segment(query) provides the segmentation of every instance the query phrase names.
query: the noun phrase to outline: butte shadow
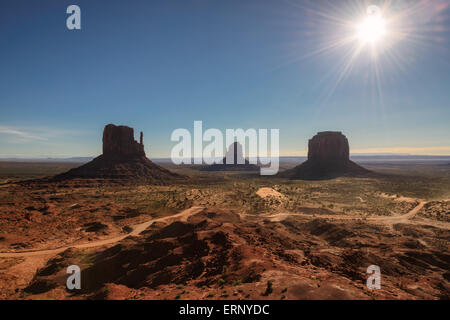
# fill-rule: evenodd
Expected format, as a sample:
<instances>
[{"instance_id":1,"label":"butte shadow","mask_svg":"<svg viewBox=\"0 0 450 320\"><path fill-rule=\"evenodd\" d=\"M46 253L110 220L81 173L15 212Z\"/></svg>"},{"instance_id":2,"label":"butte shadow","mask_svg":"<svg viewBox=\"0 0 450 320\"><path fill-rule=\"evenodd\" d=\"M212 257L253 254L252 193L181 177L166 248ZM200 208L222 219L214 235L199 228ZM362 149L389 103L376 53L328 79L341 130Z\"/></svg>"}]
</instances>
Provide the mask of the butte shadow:
<instances>
[{"instance_id":1,"label":"butte shadow","mask_svg":"<svg viewBox=\"0 0 450 320\"><path fill-rule=\"evenodd\" d=\"M144 150L143 139L143 132L140 133L140 142L134 141L134 129L127 126L117 126L113 124L109 124L105 126L103 133L103 154L97 157L91 161L79 167L70 170L64 173L55 176L49 181L61 181L77 179L87 179L104 180L110 182L139 182L151 184L166 184L180 181L187 180L187 177L174 173L157 165L147 158Z\"/></svg>"},{"instance_id":2,"label":"butte shadow","mask_svg":"<svg viewBox=\"0 0 450 320\"><path fill-rule=\"evenodd\" d=\"M349 144L347 139L341 132L329 131L319 133L309 140L308 149L308 160L293 168L280 173L278 176L291 179L318 180L333 179L341 176L354 177L364 177L375 176L378 175L362 167L350 160L349 155Z\"/></svg>"}]
</instances>

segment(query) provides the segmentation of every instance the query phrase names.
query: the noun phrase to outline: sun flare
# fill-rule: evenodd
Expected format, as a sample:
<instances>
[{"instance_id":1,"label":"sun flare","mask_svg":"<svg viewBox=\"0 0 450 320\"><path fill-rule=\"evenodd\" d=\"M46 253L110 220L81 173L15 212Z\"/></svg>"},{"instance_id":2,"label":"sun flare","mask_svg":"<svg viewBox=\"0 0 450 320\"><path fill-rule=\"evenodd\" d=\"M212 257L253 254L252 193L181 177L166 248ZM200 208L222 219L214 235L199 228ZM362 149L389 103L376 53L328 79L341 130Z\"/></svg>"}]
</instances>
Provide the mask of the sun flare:
<instances>
[{"instance_id":1,"label":"sun flare","mask_svg":"<svg viewBox=\"0 0 450 320\"><path fill-rule=\"evenodd\" d=\"M367 43L374 44L378 42L385 36L386 32L386 23L381 14L377 13L377 14L368 15L357 27L357 37L361 42L365 44Z\"/></svg>"}]
</instances>

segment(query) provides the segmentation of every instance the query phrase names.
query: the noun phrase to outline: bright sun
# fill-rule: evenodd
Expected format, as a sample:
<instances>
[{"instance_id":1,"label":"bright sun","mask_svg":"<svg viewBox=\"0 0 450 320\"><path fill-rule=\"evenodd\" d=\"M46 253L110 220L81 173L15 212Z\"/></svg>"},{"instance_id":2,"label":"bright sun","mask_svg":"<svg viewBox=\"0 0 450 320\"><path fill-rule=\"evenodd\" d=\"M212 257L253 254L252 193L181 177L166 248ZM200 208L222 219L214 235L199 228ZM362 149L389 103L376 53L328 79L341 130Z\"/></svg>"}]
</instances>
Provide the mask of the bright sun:
<instances>
[{"instance_id":1,"label":"bright sun","mask_svg":"<svg viewBox=\"0 0 450 320\"><path fill-rule=\"evenodd\" d=\"M373 44L377 43L382 39L386 32L386 24L379 11L374 9L374 6L368 8L368 16L364 20L364 21L357 26L357 38L364 44L368 43Z\"/></svg>"}]
</instances>

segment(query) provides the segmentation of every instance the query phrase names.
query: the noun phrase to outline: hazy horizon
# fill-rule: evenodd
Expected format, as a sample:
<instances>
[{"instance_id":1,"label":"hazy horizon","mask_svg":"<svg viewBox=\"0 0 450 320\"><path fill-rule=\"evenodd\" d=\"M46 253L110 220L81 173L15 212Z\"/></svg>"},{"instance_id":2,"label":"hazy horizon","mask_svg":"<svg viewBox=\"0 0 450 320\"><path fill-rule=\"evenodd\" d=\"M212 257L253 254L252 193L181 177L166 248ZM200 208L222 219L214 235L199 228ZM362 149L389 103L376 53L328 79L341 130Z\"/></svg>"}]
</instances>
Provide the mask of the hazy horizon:
<instances>
[{"instance_id":1,"label":"hazy horizon","mask_svg":"<svg viewBox=\"0 0 450 320\"><path fill-rule=\"evenodd\" d=\"M450 159L450 155L438 155L416 154L411 154L379 153L374 153L370 154L364 153L350 153L350 158L360 157L367 158L392 158L396 157L405 158L412 158L412 159L424 157L425 158L437 159L441 159L446 161ZM37 157L0 157L0 161L11 160L59 160L84 159L85 161L89 161L94 158L100 155L99 153L98 155L84 156L58 157L41 156ZM279 159L294 158L300 158L307 159L307 154L303 155L290 155L280 156ZM153 157L147 156L147 158L154 160L170 160L172 157ZM204 160L209 158L203 158Z\"/></svg>"}]
</instances>

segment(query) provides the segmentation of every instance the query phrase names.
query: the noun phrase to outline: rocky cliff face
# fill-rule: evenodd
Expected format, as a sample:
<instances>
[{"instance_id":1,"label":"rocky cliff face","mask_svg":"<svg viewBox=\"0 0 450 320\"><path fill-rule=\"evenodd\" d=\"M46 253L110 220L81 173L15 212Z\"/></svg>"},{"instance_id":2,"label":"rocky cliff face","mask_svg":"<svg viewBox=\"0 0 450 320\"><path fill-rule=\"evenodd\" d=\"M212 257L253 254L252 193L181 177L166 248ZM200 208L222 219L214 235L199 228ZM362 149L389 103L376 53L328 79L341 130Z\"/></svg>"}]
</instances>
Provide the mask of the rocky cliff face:
<instances>
[{"instance_id":1,"label":"rocky cliff face","mask_svg":"<svg viewBox=\"0 0 450 320\"><path fill-rule=\"evenodd\" d=\"M334 163L332 162L344 163L349 160L349 144L347 138L340 132L327 131L325 132L320 132L311 139L309 140L308 149L308 160L320 163Z\"/></svg>"},{"instance_id":2,"label":"rocky cliff face","mask_svg":"<svg viewBox=\"0 0 450 320\"><path fill-rule=\"evenodd\" d=\"M292 169L281 173L280 176L295 179L315 180L322 179L328 179L343 176L363 176L369 174L370 171L356 164L349 159L349 144L347 138L340 132L326 131L319 133L309 140L308 149L308 160L300 165Z\"/></svg>"},{"instance_id":3,"label":"rocky cliff face","mask_svg":"<svg viewBox=\"0 0 450 320\"><path fill-rule=\"evenodd\" d=\"M122 156L126 157L133 156L145 156L145 153L143 143L143 134L141 131L140 138L140 143L134 140L134 129L127 126L117 126L113 124L107 124L104 129L102 143L103 141L103 154L107 156Z\"/></svg>"}]
</instances>

